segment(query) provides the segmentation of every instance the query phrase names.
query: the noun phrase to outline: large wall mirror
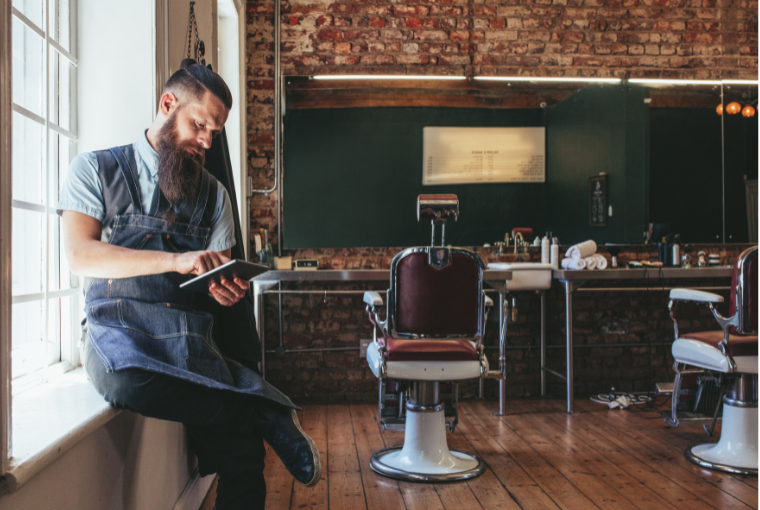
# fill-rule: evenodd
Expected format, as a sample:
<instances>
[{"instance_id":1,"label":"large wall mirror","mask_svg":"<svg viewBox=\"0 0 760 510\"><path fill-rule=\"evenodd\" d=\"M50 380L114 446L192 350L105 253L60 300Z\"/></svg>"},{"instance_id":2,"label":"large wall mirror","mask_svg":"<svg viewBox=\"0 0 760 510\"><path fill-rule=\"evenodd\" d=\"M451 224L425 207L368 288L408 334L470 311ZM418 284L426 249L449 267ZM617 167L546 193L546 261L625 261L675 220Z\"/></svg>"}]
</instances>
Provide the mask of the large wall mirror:
<instances>
[{"instance_id":1,"label":"large wall mirror","mask_svg":"<svg viewBox=\"0 0 760 510\"><path fill-rule=\"evenodd\" d=\"M284 78L283 175L283 239L285 248L397 247L424 244L429 236L429 226L416 223L414 204L416 196L423 193L455 193L460 197L461 217L448 231L447 243L469 247L499 241L514 227L530 227L539 234L550 230L564 245L591 238L600 243L642 243L648 223L665 223L686 243L756 241L757 224L758 116L748 114L757 108L757 84L689 83L617 83L444 80L357 79L317 80L306 77ZM542 128L545 135L543 182L501 182L429 185L423 183L424 128ZM606 188L604 215L591 222L590 191L602 175Z\"/></svg>"}]
</instances>

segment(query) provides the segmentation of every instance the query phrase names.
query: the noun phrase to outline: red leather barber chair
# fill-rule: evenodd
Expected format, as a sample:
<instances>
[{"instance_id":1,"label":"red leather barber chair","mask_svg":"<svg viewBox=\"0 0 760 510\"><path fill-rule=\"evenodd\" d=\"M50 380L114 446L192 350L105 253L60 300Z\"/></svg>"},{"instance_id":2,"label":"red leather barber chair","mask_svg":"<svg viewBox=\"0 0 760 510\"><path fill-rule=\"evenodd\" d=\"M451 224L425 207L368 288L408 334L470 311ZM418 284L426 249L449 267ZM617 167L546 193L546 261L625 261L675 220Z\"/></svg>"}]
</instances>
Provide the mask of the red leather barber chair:
<instances>
[{"instance_id":1,"label":"red leather barber chair","mask_svg":"<svg viewBox=\"0 0 760 510\"><path fill-rule=\"evenodd\" d=\"M707 468L733 473L758 475L758 278L757 259L758 247L745 250L740 256L735 266L730 296L730 317L724 318L713 306L724 301L721 296L707 292L687 289L675 289L671 291L669 307L671 317L675 324L676 339L672 347L676 375L673 392L672 416L665 419L673 426L679 426L676 412L682 374L698 372L716 373L721 390L723 409L721 435L718 444L705 444L687 448L685 454L690 461ZM689 301L708 305L722 330L679 334L675 313L677 302ZM711 428L706 429L711 436L720 407L716 407ZM698 370L684 370L686 365L694 367Z\"/></svg>"},{"instance_id":2,"label":"red leather barber chair","mask_svg":"<svg viewBox=\"0 0 760 510\"><path fill-rule=\"evenodd\" d=\"M377 309L384 304L380 294L374 291L365 292L364 297L371 322L375 327L375 337L367 351L367 359L371 369L380 382L380 423L384 428L405 429L404 447L387 448L374 453L369 464L375 472L392 478L416 481L450 481L472 478L484 473L484 464L477 456L448 449L445 430L452 430L456 424L457 381L482 377L488 373L488 363L481 344L487 311L492 302L483 291L483 263L475 253L460 248L444 247L445 221L458 217L458 198L454 195L423 195L418 198L418 220L431 219L434 245L436 224L442 224L442 246L410 248L396 254L391 265L390 288L387 294L387 311L385 320L380 319ZM448 405L443 401L442 384L452 387ZM394 392L396 397L393 409L389 409L387 395ZM454 416L447 425L446 414ZM394 420L390 419L388 410L393 411Z\"/></svg>"}]
</instances>

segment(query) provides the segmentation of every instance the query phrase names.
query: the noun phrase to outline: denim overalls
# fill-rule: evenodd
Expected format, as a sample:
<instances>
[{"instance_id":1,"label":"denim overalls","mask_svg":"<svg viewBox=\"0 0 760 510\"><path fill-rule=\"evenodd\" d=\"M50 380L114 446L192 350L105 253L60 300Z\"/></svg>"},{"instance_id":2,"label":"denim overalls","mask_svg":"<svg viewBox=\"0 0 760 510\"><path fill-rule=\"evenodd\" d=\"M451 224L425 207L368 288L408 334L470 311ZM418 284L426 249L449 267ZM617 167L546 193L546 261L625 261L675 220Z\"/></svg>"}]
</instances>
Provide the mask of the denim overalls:
<instances>
[{"instance_id":1,"label":"denim overalls","mask_svg":"<svg viewBox=\"0 0 760 510\"><path fill-rule=\"evenodd\" d=\"M125 278L93 278L86 288L86 310L90 343L108 372L129 368L137 368L178 378L208 387L259 396L295 409L291 400L262 379L256 372L222 355L212 336L214 316L206 310L213 309L211 299L204 294L180 289L179 285L194 276L174 272ZM147 250L177 253L204 250L209 240L211 215L216 197L217 182L204 168L199 194L195 204L185 204L179 212L179 219L170 227L161 217L169 205L157 184L148 214L143 214L138 188L133 147L129 145L96 152L106 208L102 240L114 245L137 250ZM224 329L245 337L240 340L250 342L255 332L238 327Z\"/></svg>"}]
</instances>

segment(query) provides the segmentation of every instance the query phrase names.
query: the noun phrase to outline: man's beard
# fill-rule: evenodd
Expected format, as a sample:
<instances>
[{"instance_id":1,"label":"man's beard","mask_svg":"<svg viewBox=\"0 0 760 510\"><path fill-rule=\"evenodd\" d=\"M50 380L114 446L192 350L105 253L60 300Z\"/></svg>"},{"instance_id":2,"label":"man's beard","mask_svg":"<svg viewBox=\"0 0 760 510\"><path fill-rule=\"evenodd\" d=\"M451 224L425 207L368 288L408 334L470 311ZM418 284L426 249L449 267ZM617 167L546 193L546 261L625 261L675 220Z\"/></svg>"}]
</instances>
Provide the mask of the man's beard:
<instances>
[{"instance_id":1,"label":"man's beard","mask_svg":"<svg viewBox=\"0 0 760 510\"><path fill-rule=\"evenodd\" d=\"M157 145L158 159L158 184L170 206L163 215L163 219L171 226L178 218L178 213L174 207L178 209L188 201L195 201L200 188L201 178L201 173L205 160L204 152L194 155L187 151L185 147L189 145L180 142L176 127L177 115L175 111L164 124L159 132Z\"/></svg>"}]
</instances>

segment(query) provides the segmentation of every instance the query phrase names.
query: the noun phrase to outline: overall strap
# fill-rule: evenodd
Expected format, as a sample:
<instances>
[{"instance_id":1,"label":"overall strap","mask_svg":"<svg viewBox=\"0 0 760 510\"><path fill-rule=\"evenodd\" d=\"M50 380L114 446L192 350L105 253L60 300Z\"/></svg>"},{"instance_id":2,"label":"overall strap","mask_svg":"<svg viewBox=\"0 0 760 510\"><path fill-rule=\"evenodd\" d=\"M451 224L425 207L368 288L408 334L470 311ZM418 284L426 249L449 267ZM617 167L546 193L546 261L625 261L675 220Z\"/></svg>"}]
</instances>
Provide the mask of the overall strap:
<instances>
[{"instance_id":1,"label":"overall strap","mask_svg":"<svg viewBox=\"0 0 760 510\"><path fill-rule=\"evenodd\" d=\"M201 171L202 176L202 180L198 196L198 200L196 202L196 206L189 223L193 226L199 226L204 215L209 197L210 183L209 173L205 169Z\"/></svg>"},{"instance_id":2,"label":"overall strap","mask_svg":"<svg viewBox=\"0 0 760 510\"><path fill-rule=\"evenodd\" d=\"M109 150L118 162L121 171L129 191L134 211L138 214L143 214L137 182L137 168L131 144L130 146L109 148ZM127 152L129 157L124 153Z\"/></svg>"}]
</instances>

